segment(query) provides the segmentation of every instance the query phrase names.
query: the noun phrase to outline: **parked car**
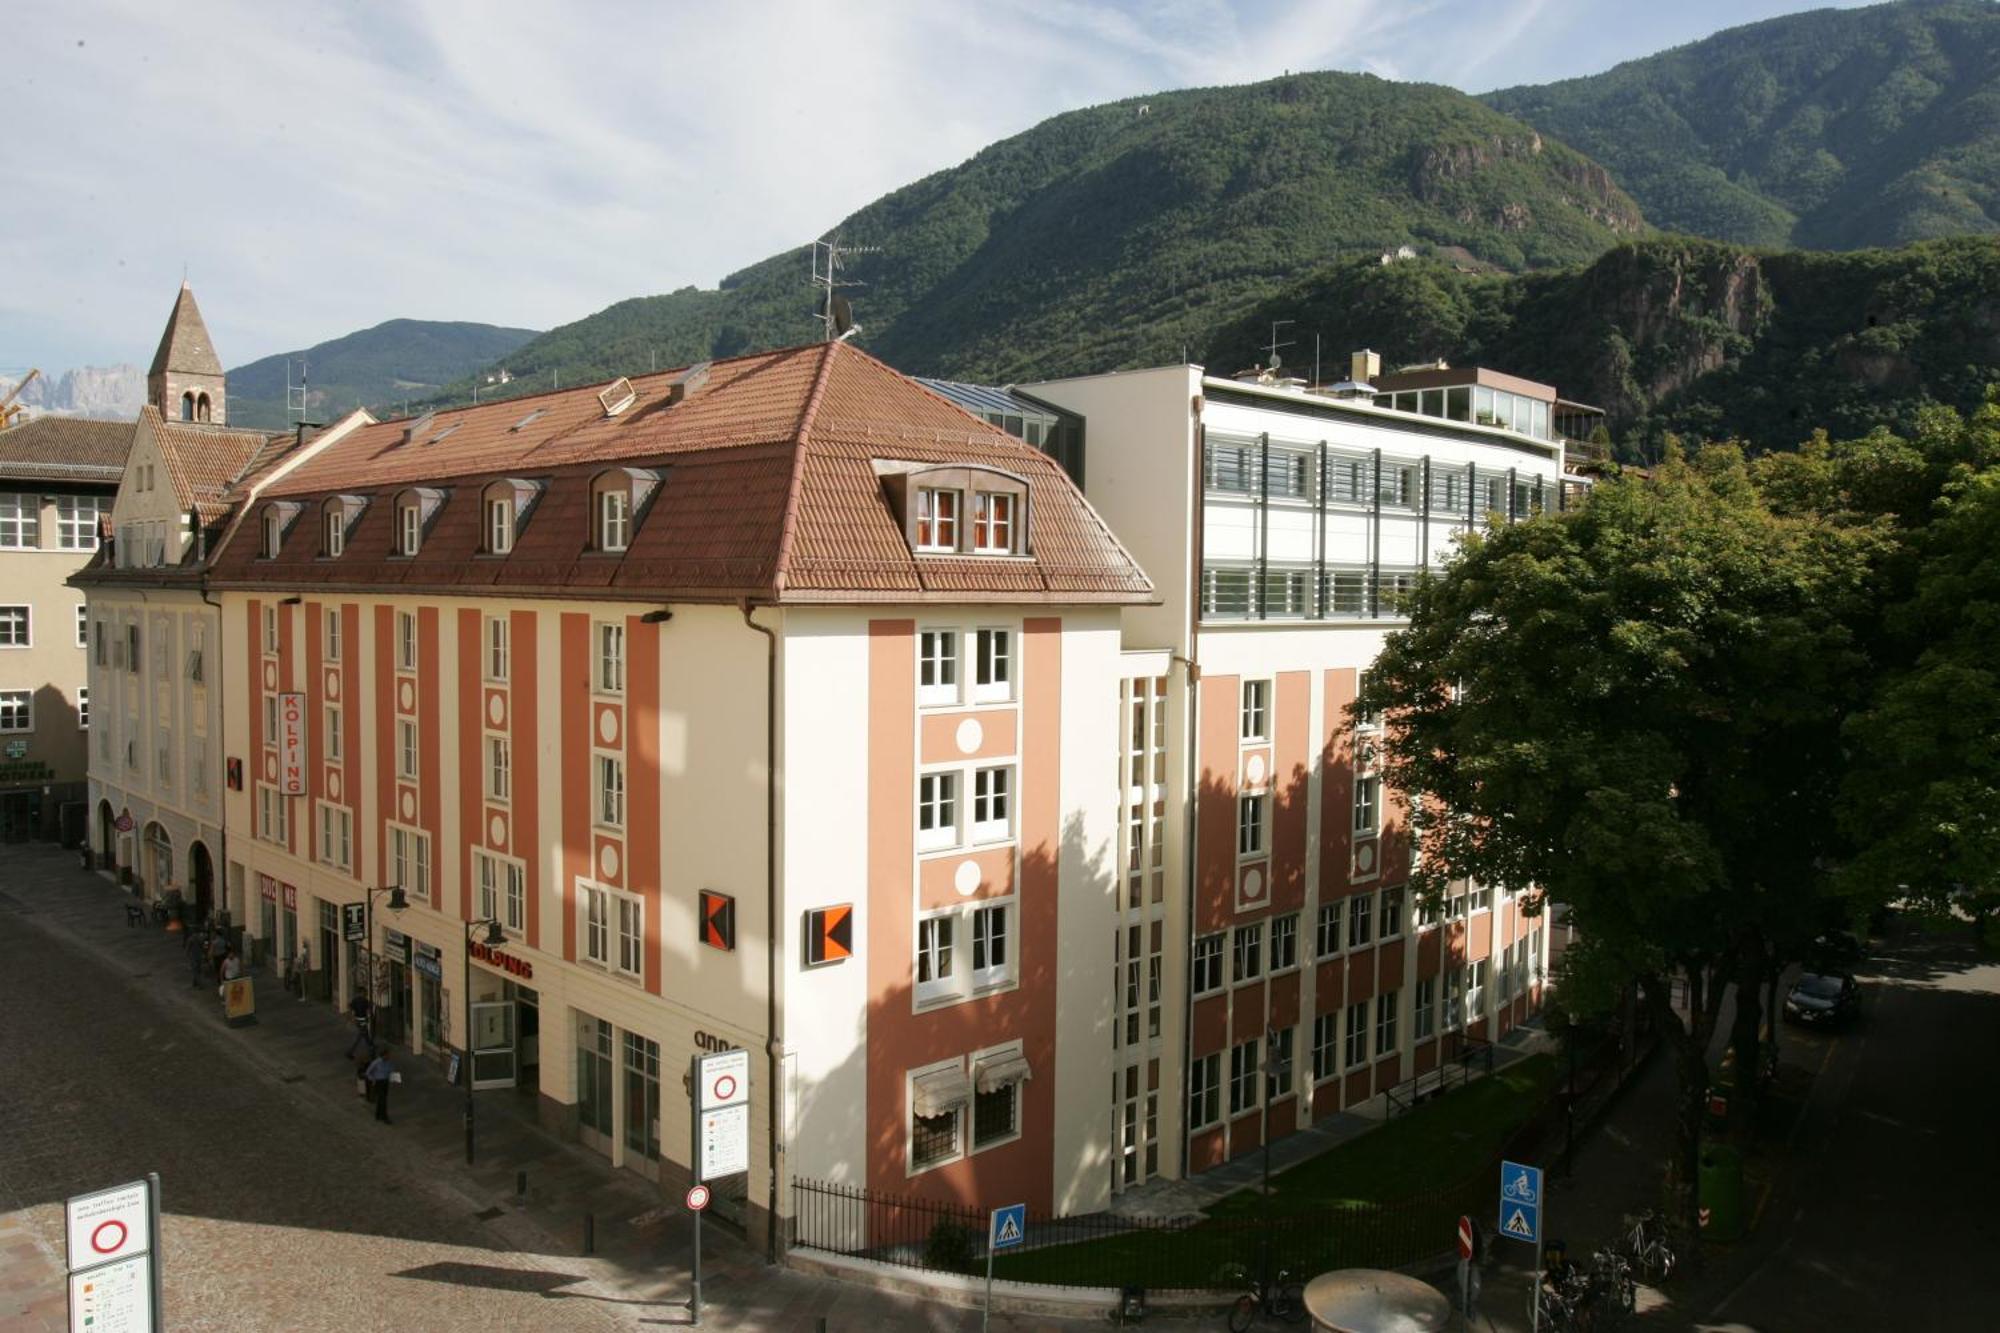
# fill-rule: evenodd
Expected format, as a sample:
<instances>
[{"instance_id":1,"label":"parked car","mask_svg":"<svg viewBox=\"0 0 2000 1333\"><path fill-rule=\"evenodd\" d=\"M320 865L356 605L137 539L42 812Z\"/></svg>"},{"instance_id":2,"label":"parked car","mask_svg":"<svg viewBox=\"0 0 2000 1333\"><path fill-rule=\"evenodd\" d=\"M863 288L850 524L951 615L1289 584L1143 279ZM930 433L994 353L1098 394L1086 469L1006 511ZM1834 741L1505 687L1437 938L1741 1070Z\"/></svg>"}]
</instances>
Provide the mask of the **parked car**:
<instances>
[{"instance_id":1,"label":"parked car","mask_svg":"<svg viewBox=\"0 0 2000 1333\"><path fill-rule=\"evenodd\" d=\"M1785 1001L1785 1016L1789 1021L1805 1024L1840 1024L1853 1017L1858 1009L1858 987L1854 977L1846 974L1803 973L1794 984Z\"/></svg>"}]
</instances>

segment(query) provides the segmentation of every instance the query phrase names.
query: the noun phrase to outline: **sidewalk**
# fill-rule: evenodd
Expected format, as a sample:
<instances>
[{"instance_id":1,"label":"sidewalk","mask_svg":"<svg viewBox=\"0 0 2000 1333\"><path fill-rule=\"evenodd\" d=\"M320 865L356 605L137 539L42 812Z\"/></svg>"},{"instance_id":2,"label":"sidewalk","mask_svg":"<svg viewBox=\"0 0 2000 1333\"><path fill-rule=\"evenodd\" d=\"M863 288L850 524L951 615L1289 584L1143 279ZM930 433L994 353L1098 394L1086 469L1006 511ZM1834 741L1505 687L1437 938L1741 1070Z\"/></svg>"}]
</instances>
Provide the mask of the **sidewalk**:
<instances>
[{"instance_id":1,"label":"sidewalk","mask_svg":"<svg viewBox=\"0 0 2000 1333\"><path fill-rule=\"evenodd\" d=\"M375 1154L400 1156L399 1170L459 1197L501 1249L561 1258L563 1272L579 1275L564 1291L629 1308L633 1322L649 1326L686 1323L692 1224L682 1206L655 1185L541 1131L524 1099L509 1091L476 1093L477 1165L464 1165L463 1092L426 1061L399 1060L405 1081L390 1096L393 1126L383 1129ZM149 924L129 928L123 909L130 897L107 878L81 870L73 853L38 845L10 848L0 886L8 919L60 937L134 981L154 1015L199 1032L226 1056L328 1113L366 1122L373 1111L354 1091L353 1065L344 1058L352 1029L328 1002L294 999L263 969L257 970L257 1023L235 1029L225 1026L213 981L192 986L182 936ZM703 1227L704 1328L811 1330L823 1316L830 1331L977 1328L978 1312L936 1306L915 1298L771 1268L760 1253L717 1224ZM1084 1326L1052 1319L995 1315L992 1328L1016 1331ZM594 1217L594 1254L583 1255L585 1215ZM20 1255L21 1237L9 1236L8 1252ZM526 1173L526 1194L517 1196L517 1172Z\"/></svg>"}]
</instances>

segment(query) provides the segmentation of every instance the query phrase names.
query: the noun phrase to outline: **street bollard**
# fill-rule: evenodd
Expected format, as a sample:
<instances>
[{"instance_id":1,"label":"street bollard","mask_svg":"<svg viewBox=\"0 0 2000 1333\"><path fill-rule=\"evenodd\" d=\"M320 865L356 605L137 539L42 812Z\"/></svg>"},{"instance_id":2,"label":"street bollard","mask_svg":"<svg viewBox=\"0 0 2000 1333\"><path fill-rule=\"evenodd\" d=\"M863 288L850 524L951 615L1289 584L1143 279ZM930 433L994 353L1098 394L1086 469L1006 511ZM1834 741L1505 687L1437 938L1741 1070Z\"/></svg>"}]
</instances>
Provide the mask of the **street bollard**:
<instances>
[{"instance_id":1,"label":"street bollard","mask_svg":"<svg viewBox=\"0 0 2000 1333\"><path fill-rule=\"evenodd\" d=\"M594 1215L587 1212L584 1216L584 1235L583 1250L586 1255L594 1254Z\"/></svg>"}]
</instances>

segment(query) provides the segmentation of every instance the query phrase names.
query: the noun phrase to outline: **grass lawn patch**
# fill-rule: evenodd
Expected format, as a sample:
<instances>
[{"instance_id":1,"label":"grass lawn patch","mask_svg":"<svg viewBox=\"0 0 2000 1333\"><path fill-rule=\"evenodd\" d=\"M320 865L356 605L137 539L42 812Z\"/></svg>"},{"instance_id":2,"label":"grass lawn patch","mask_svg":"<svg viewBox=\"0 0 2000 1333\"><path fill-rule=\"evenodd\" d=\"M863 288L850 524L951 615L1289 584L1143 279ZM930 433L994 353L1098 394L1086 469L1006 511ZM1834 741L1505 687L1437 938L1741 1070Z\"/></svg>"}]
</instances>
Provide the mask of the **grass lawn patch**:
<instances>
[{"instance_id":1,"label":"grass lawn patch","mask_svg":"<svg viewBox=\"0 0 2000 1333\"><path fill-rule=\"evenodd\" d=\"M1395 1266L1448 1247L1455 1218L1465 1204L1456 1194L1494 1160L1509 1137L1546 1102L1558 1075L1554 1057L1538 1054L1441 1097L1274 1178L1269 1213L1277 1223L1265 1234L1266 1206L1255 1190L1238 1191L1208 1208L1209 1218L1180 1227L1158 1227L1003 1254L996 1259L996 1276L1017 1281L1076 1285L1140 1284L1150 1288L1226 1287L1237 1283L1231 1267L1255 1272L1263 1245L1270 1244L1272 1264L1305 1275L1345 1266ZM1110 1219L1093 1218L1090 1226L1109 1224Z\"/></svg>"}]
</instances>

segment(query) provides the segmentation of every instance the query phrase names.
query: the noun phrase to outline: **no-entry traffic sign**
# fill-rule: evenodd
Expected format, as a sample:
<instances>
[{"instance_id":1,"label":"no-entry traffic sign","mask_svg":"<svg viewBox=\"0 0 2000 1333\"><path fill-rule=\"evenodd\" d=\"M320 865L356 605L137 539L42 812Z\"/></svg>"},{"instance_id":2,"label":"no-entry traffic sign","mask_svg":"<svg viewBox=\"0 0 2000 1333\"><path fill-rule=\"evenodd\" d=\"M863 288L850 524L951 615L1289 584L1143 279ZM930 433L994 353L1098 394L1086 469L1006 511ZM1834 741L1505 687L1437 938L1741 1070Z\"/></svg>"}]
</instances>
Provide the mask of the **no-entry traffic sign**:
<instances>
[{"instance_id":1,"label":"no-entry traffic sign","mask_svg":"<svg viewBox=\"0 0 2000 1333\"><path fill-rule=\"evenodd\" d=\"M1461 1215L1457 1225L1457 1235L1458 1257L1462 1260L1472 1260L1474 1246L1472 1222L1469 1216Z\"/></svg>"},{"instance_id":2,"label":"no-entry traffic sign","mask_svg":"<svg viewBox=\"0 0 2000 1333\"><path fill-rule=\"evenodd\" d=\"M709 1188L701 1184L695 1184L688 1189L685 1198L686 1207L691 1211L700 1212L708 1206L711 1197Z\"/></svg>"}]
</instances>

